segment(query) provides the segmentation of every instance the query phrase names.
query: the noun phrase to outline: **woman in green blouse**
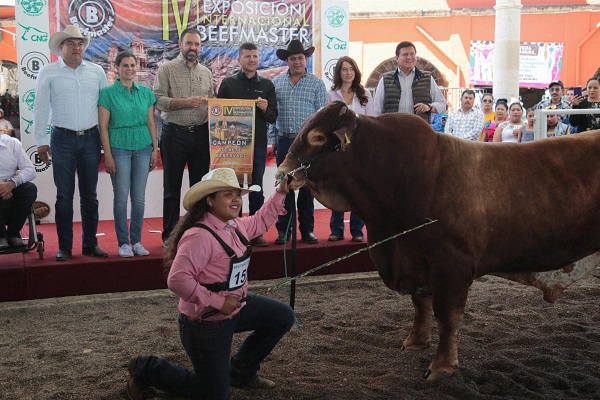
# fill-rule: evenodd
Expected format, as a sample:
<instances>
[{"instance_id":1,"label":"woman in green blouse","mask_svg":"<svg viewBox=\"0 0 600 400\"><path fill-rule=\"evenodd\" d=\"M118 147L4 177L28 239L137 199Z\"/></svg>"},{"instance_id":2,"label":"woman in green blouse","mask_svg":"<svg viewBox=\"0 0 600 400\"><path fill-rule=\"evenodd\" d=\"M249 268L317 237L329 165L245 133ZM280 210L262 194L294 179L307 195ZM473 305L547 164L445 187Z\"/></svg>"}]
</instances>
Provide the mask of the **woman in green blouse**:
<instances>
[{"instance_id":1,"label":"woman in green blouse","mask_svg":"<svg viewBox=\"0 0 600 400\"><path fill-rule=\"evenodd\" d=\"M111 175L114 194L113 210L120 257L131 257L138 255L147 255L150 253L141 245L141 235L144 212L146 184L149 172L155 168L157 159L157 140L153 114L155 98L150 88L134 83L137 71L137 60L133 53L125 51L117 54L116 61L119 78L114 84L102 90L99 99L99 128L105 159L105 171ZM127 224L127 201L131 192L131 220L129 230Z\"/></svg>"}]
</instances>

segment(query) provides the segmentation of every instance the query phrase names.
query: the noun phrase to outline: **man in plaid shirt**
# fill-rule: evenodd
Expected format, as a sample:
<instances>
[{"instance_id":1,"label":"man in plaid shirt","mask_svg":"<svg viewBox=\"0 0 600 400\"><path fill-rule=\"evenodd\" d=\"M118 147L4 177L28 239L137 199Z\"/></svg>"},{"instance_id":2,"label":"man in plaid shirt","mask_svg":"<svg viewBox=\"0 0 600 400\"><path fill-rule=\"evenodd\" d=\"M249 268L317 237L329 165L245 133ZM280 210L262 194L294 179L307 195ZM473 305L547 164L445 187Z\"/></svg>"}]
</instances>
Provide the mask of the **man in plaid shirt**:
<instances>
[{"instance_id":1,"label":"man in plaid shirt","mask_svg":"<svg viewBox=\"0 0 600 400\"><path fill-rule=\"evenodd\" d=\"M478 109L473 108L475 97L475 91L468 89L462 93L461 100L461 106L460 108L449 113L445 129L445 132L451 134L456 137L469 140L477 140L484 127L484 120L483 113Z\"/></svg>"},{"instance_id":2,"label":"man in plaid shirt","mask_svg":"<svg viewBox=\"0 0 600 400\"><path fill-rule=\"evenodd\" d=\"M277 57L287 63L288 71L281 74L273 79L276 94L278 109L278 118L276 124L277 136L273 145L273 150L276 154L277 166L283 162L291 145L305 120L322 107L327 101L325 83L319 78L306 70L307 58L311 56L315 50L314 46L305 49L301 42L295 39L291 41L286 49L279 49L276 53ZM298 210L299 229L304 242L313 244L319 242L313 233L314 227L314 199L307 187L299 189L297 206ZM275 242L277 244L284 244L291 232L286 229L289 225L290 211L296 198L294 192L290 191L286 197L285 208L289 212L285 215L280 215L276 224L279 235Z\"/></svg>"}]
</instances>

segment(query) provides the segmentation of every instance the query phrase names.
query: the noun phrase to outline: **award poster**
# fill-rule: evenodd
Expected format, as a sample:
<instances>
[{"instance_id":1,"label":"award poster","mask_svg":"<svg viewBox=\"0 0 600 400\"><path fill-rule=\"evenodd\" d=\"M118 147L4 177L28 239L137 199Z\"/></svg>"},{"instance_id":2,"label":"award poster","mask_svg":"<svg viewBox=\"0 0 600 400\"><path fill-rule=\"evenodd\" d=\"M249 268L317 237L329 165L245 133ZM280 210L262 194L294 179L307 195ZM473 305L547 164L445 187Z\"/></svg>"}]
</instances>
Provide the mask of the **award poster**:
<instances>
[{"instance_id":1,"label":"award poster","mask_svg":"<svg viewBox=\"0 0 600 400\"><path fill-rule=\"evenodd\" d=\"M255 107L256 101L252 100L208 98L209 119L210 161L210 169L228 167L234 169L238 177L246 174L251 177L253 166ZM242 181L239 183L247 183Z\"/></svg>"}]
</instances>

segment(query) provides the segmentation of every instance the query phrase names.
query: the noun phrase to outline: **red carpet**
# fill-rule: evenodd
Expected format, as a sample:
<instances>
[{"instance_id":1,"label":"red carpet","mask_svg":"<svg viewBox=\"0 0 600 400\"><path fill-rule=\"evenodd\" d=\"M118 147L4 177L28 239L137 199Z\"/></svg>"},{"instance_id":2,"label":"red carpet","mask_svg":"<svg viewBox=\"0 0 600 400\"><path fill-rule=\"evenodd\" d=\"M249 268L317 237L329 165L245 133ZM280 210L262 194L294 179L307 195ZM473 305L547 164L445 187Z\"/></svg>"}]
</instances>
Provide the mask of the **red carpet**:
<instances>
[{"instance_id":1,"label":"red carpet","mask_svg":"<svg viewBox=\"0 0 600 400\"><path fill-rule=\"evenodd\" d=\"M0 255L0 301L11 301L77 295L157 289L166 288L166 281L162 271L162 242L161 238L162 218L150 218L145 220L142 236L142 243L151 252L150 256L129 258L118 257L118 248L113 221L101 221L98 230L99 247L110 254L106 259L97 259L81 255L81 223L74 223L74 254L71 260L64 262L57 262L54 258L58 249L55 224L42 224L37 228L44 234L45 248L44 259L40 260L36 252ZM297 275L312 268L366 246L366 236L363 243L350 242L348 223L346 223L346 240L334 242L326 241L330 233L329 226L330 210L315 210L315 234L321 241L317 244L304 244L299 241L297 247ZM277 245L273 243L278 233L273 225L264 237L269 243L268 247L254 248L250 265L249 279L254 280L274 279L284 277L283 245ZM374 271L375 267L366 251L358 255L345 260L317 272L317 274L334 274L355 272ZM287 243L288 269L289 265L291 243Z\"/></svg>"}]
</instances>

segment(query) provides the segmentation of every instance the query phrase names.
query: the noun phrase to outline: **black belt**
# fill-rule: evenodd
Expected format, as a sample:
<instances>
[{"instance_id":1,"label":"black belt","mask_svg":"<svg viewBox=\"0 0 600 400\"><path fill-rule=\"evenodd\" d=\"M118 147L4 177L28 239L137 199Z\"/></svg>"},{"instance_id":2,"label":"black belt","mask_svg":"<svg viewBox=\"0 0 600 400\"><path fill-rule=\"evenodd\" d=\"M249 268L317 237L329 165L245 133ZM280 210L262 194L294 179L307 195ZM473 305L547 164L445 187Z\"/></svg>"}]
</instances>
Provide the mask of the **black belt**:
<instances>
[{"instance_id":1,"label":"black belt","mask_svg":"<svg viewBox=\"0 0 600 400\"><path fill-rule=\"evenodd\" d=\"M228 290L228 282L221 282L219 283L205 284L201 283L201 287L202 286L208 289L209 291L217 293L219 292Z\"/></svg>"},{"instance_id":2,"label":"black belt","mask_svg":"<svg viewBox=\"0 0 600 400\"><path fill-rule=\"evenodd\" d=\"M171 127L175 129L183 130L187 131L192 132L207 124L195 125L185 126L165 121L164 120L164 125Z\"/></svg>"},{"instance_id":3,"label":"black belt","mask_svg":"<svg viewBox=\"0 0 600 400\"><path fill-rule=\"evenodd\" d=\"M97 125L88 129L82 130L71 130L69 129L56 126L51 126L53 127L51 128L64 133L73 134L79 136L87 134L93 131L97 130Z\"/></svg>"}]
</instances>

